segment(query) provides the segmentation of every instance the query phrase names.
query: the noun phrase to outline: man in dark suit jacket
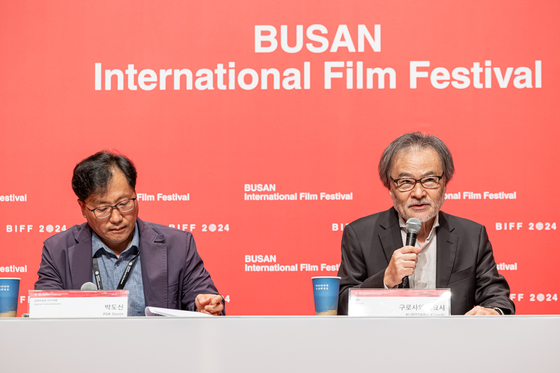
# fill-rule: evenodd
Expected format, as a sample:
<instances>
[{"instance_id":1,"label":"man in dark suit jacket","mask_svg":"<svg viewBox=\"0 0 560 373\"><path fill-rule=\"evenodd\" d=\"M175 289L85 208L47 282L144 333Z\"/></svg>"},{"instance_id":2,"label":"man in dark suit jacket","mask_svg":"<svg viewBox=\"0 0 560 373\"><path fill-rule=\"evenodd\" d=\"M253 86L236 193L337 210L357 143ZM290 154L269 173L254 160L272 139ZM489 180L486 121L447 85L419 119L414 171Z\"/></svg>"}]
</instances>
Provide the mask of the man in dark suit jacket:
<instances>
[{"instance_id":1,"label":"man in dark suit jacket","mask_svg":"<svg viewBox=\"0 0 560 373\"><path fill-rule=\"evenodd\" d=\"M146 306L149 306L196 311L195 299L198 294L217 294L218 292L197 251L192 234L164 226L142 221L137 218L140 239L139 250L141 254L141 274ZM39 279L34 287L41 290L74 289L79 290L84 283L92 281L92 229L85 223L71 228L46 240L44 246L41 266L39 272Z\"/></svg>"},{"instance_id":2,"label":"man in dark suit jacket","mask_svg":"<svg viewBox=\"0 0 560 373\"><path fill-rule=\"evenodd\" d=\"M484 225L440 212L444 199L446 185L454 174L453 160L449 151L443 142L435 136L427 136L420 133L410 133L397 138L384 152L379 164L379 174L393 200L394 207L389 210L362 218L346 226L342 240L342 260L339 272L341 279L338 314L348 314L349 288L400 288L410 278L411 287L422 289L450 288L452 292L451 305L451 314L486 315L511 314L515 312L514 304L509 298L509 287L505 279L498 273L489 240ZM421 222L416 247L403 245L407 229L405 222L411 218L418 218Z\"/></svg>"},{"instance_id":3,"label":"man in dark suit jacket","mask_svg":"<svg viewBox=\"0 0 560 373\"><path fill-rule=\"evenodd\" d=\"M215 315L224 314L223 298L218 292L197 251L192 234L171 228L143 221L138 218L138 203L136 199L136 170L132 162L125 157L107 152L99 152L79 163L74 170L72 185L82 212L87 222L47 239L44 244L41 266L38 272L39 278L35 285L36 290L79 289L85 283L95 281L100 289L115 290L120 282L135 306L135 315L142 314L144 306L150 306L197 311ZM131 265L130 275L126 276L127 264Z\"/></svg>"}]
</instances>

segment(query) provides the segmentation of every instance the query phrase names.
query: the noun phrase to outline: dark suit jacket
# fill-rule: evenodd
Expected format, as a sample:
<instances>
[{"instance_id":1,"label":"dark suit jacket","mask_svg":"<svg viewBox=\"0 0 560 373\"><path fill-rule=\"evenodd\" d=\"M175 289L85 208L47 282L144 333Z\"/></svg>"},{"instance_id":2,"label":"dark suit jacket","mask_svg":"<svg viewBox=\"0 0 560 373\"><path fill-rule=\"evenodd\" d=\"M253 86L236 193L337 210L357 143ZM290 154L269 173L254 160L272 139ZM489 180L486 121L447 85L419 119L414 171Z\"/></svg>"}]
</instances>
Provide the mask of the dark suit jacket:
<instances>
[{"instance_id":1,"label":"dark suit jacket","mask_svg":"<svg viewBox=\"0 0 560 373\"><path fill-rule=\"evenodd\" d=\"M191 233L147 222L137 219L139 233L142 277L146 306L151 306L196 311L195 298L198 294L219 294L197 251L193 237ZM42 256L42 260L38 274L39 278L35 285L36 290L53 290L74 289L79 290L84 283L92 281L92 231L88 224L74 226L67 231L54 235L45 241Z\"/></svg>"},{"instance_id":2,"label":"dark suit jacket","mask_svg":"<svg viewBox=\"0 0 560 373\"><path fill-rule=\"evenodd\" d=\"M498 273L489 240L484 226L468 220L440 212L439 217L439 227L435 229L437 233L436 288L451 288L451 314L464 314L477 305L485 307L499 307L506 314L514 314L515 306L509 298L509 287L504 277ZM395 208L386 211L359 219L345 227L342 240L342 260L338 275L341 279L339 298L338 313L344 315L348 313L349 288L384 288L384 274L394 251L403 247L398 215Z\"/></svg>"}]
</instances>

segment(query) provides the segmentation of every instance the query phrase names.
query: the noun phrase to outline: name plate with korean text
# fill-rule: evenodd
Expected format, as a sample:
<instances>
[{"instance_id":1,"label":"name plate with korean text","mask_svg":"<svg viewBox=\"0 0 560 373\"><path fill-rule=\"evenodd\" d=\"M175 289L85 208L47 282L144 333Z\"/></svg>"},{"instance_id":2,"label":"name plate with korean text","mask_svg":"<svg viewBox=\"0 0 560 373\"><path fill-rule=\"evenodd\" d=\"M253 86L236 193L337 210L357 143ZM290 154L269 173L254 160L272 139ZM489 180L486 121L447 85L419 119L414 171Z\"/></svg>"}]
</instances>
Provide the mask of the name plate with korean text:
<instances>
[{"instance_id":1,"label":"name plate with korean text","mask_svg":"<svg viewBox=\"0 0 560 373\"><path fill-rule=\"evenodd\" d=\"M92 291L55 290L41 291L29 290L29 318L100 318L127 317L128 311L128 290Z\"/></svg>"},{"instance_id":2,"label":"name plate with korean text","mask_svg":"<svg viewBox=\"0 0 560 373\"><path fill-rule=\"evenodd\" d=\"M348 315L351 316L446 316L451 314L450 306L451 294L450 289L425 290L407 289L350 289Z\"/></svg>"}]
</instances>

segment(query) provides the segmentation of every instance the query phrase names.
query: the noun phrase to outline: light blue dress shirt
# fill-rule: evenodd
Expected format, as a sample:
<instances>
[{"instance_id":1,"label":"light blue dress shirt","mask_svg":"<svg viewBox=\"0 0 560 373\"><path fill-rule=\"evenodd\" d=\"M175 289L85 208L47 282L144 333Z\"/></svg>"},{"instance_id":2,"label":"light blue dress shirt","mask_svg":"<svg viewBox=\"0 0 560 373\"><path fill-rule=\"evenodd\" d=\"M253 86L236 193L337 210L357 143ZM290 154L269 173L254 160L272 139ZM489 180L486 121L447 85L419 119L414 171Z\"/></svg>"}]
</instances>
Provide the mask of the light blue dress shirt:
<instances>
[{"instance_id":1,"label":"light blue dress shirt","mask_svg":"<svg viewBox=\"0 0 560 373\"><path fill-rule=\"evenodd\" d=\"M101 240L95 232L92 233L92 257L98 258L99 269L104 290L116 290L117 287L129 261L139 253L139 239L138 226L136 223L133 239L127 248L122 252L118 258ZM123 289L129 291L129 303L128 316L145 316L145 301L143 287L141 267L141 256L139 256ZM94 274L92 272L93 283L96 283Z\"/></svg>"}]
</instances>

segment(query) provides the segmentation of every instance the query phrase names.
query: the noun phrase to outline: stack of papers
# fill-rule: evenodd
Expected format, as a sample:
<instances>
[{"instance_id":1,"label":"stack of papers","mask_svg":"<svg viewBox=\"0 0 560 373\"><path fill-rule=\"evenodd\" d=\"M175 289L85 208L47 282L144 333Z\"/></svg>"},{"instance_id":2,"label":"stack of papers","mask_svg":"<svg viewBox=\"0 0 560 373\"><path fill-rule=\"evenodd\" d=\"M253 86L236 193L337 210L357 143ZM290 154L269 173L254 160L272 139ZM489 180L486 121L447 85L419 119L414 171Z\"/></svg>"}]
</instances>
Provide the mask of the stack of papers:
<instances>
[{"instance_id":1,"label":"stack of papers","mask_svg":"<svg viewBox=\"0 0 560 373\"><path fill-rule=\"evenodd\" d=\"M154 316L177 317L212 317L212 316L204 313L198 312L180 310L163 308L155 307L145 307L145 316Z\"/></svg>"}]
</instances>

